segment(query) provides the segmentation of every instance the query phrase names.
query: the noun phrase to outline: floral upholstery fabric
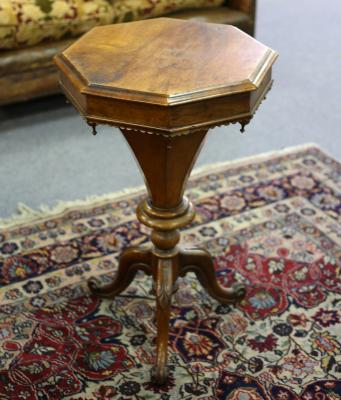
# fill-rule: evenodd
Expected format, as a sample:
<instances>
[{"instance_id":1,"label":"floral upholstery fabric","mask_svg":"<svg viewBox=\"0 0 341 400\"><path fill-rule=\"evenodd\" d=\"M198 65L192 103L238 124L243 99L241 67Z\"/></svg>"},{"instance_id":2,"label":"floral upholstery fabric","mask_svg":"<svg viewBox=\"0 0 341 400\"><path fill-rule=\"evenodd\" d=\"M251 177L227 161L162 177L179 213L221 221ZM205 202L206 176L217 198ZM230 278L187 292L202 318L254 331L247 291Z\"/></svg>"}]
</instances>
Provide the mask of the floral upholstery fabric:
<instances>
[{"instance_id":1,"label":"floral upholstery fabric","mask_svg":"<svg viewBox=\"0 0 341 400\"><path fill-rule=\"evenodd\" d=\"M37 44L47 39L56 40L66 36L77 36L87 31L97 25L112 23L113 15L112 5L107 0L0 0L0 49L8 49Z\"/></svg>"},{"instance_id":2,"label":"floral upholstery fabric","mask_svg":"<svg viewBox=\"0 0 341 400\"><path fill-rule=\"evenodd\" d=\"M113 0L114 16L114 22L124 22L160 16L173 12L185 9L197 8L212 7L221 5L225 0Z\"/></svg>"},{"instance_id":3,"label":"floral upholstery fabric","mask_svg":"<svg viewBox=\"0 0 341 400\"><path fill-rule=\"evenodd\" d=\"M0 0L0 49L10 49L38 44L45 40L57 40L67 36L72 37L78 36L95 26L117 22L122 22L159 16L182 9L215 6L222 4L224 0Z\"/></svg>"}]
</instances>

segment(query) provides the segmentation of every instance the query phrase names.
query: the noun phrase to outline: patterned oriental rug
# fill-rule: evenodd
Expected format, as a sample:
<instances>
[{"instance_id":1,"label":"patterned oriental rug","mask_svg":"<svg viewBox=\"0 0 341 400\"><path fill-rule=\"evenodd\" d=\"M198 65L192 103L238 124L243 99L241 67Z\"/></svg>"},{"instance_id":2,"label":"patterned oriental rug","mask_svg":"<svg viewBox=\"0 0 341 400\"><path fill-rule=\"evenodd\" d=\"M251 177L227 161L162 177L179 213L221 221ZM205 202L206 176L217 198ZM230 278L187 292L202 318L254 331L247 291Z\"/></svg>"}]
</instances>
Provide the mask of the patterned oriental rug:
<instances>
[{"instance_id":1,"label":"patterned oriental rug","mask_svg":"<svg viewBox=\"0 0 341 400\"><path fill-rule=\"evenodd\" d=\"M256 400L267 399L337 400L341 398L341 164L313 146L306 146L207 169L191 179L188 194L195 204L197 212L195 222L181 233L184 246L203 246L212 253L220 283L226 286L237 280L247 285L247 297L238 307L220 305L206 294L191 274L181 281L174 300L169 347L170 378L166 387L160 388L149 383L149 370L153 362L155 338L154 299L150 294L151 280L141 273L131 286L113 301L98 299L88 293L85 283L90 276L98 276L104 283L114 275L120 251L128 245L148 244L148 231L135 220L135 208L143 193L139 191L66 207L47 215L37 213L2 225L0 234L0 399L68 399L77 400L206 399Z\"/></svg>"}]
</instances>

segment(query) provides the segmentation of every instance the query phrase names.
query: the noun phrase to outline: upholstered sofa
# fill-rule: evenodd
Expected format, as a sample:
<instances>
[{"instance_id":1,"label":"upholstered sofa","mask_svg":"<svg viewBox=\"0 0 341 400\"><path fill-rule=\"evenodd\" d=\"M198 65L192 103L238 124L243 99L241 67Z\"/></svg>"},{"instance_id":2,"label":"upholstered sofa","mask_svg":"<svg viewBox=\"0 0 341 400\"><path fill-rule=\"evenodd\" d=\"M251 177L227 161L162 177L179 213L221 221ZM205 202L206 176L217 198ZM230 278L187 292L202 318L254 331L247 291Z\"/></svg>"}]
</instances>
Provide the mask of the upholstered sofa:
<instances>
[{"instance_id":1,"label":"upholstered sofa","mask_svg":"<svg viewBox=\"0 0 341 400\"><path fill-rule=\"evenodd\" d=\"M79 36L94 26L113 23L120 23L129 21L166 15L172 17L186 19L195 19L203 21L230 24L237 26L249 34L254 35L255 11L255 0L0 0L0 105L26 100L59 92L56 69L52 59L54 55L61 51L69 45Z\"/></svg>"}]
</instances>

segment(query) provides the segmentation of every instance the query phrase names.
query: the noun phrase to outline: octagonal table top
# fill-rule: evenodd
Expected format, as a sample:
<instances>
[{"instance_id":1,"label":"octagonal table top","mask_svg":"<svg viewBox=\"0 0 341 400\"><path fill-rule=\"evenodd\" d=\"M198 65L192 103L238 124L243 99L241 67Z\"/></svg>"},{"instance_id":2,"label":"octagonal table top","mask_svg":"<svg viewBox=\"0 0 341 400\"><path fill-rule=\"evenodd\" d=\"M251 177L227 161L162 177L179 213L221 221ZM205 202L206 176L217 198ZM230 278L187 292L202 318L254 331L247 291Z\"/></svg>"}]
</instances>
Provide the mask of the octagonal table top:
<instances>
[{"instance_id":1,"label":"octagonal table top","mask_svg":"<svg viewBox=\"0 0 341 400\"><path fill-rule=\"evenodd\" d=\"M207 125L220 122L250 116L260 99L265 93L271 81L271 67L277 56L277 53L233 26L180 20L169 18L159 18L128 23L103 26L94 28L83 36L56 58L56 62L61 72L61 83L67 95L85 117L93 121L153 128L170 131L184 130L204 124L206 119ZM230 97L228 103L233 107L232 97L237 105L225 114L221 111L213 113L213 117L179 119L179 109L186 113L192 113L190 105L196 103L196 112L200 112L199 102L206 107L218 107L217 98L226 103L226 97ZM123 111L116 114L108 109L104 110L104 105L118 106L118 101L120 106L130 107L131 112L129 116ZM244 94L248 97L249 107L238 107ZM155 120L150 114L164 114ZM211 105L207 102L215 99ZM96 108L96 102L102 103ZM153 106L147 110L146 105Z\"/></svg>"}]
</instances>

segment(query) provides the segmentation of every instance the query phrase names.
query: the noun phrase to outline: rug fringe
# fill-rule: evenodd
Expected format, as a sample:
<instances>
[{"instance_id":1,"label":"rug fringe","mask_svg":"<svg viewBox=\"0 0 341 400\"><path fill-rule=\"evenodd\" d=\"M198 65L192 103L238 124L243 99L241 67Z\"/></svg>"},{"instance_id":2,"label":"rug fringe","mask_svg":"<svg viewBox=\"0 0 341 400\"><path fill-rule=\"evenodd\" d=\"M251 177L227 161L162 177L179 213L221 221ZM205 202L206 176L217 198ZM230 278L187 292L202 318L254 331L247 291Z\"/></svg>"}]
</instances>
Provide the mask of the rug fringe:
<instances>
[{"instance_id":1,"label":"rug fringe","mask_svg":"<svg viewBox=\"0 0 341 400\"><path fill-rule=\"evenodd\" d=\"M312 142L305 144L285 147L281 149L272 151L264 152L257 155L252 155L239 158L234 160L226 161L219 162L211 164L207 164L203 166L195 168L191 176L195 174L195 175L199 176L206 173L208 169L217 170L222 169L228 166L235 167L250 161L250 160L254 160L258 162L273 156L282 156L291 153L300 152L311 148L315 148L321 151L326 154L332 158L335 158L317 144Z\"/></svg>"},{"instance_id":2,"label":"rug fringe","mask_svg":"<svg viewBox=\"0 0 341 400\"><path fill-rule=\"evenodd\" d=\"M53 217L63 213L68 210L71 210L75 208L86 207L92 204L101 203L107 201L116 201L126 196L145 191L144 186L137 186L139 187L127 188L107 194L99 195L92 195L88 196L84 199L78 199L70 201L60 201L54 206L42 205L37 209L32 208L23 203L18 203L17 208L17 213L8 218L0 219L0 229L7 229L24 224L31 223L37 220L41 220Z\"/></svg>"},{"instance_id":3,"label":"rug fringe","mask_svg":"<svg viewBox=\"0 0 341 400\"><path fill-rule=\"evenodd\" d=\"M37 220L41 220L55 216L73 208L85 207L97 202L112 201L116 201L121 197L125 197L128 195L142 193L145 189L143 185L138 187L128 188L111 193L102 195L94 195L88 196L84 199L68 201L60 201L54 206L42 205L36 210L23 203L18 203L17 207L18 213L8 218L0 219L0 229L7 229L24 224L31 223ZM257 155L253 155L230 161L226 161L212 164L208 164L194 169L192 175L198 177L204 175L209 170L216 171L229 166L236 166L252 160L258 161L274 156L282 156L288 153L292 153L302 151L311 148L321 149L316 143L308 143L302 145L283 148L284 149L264 153Z\"/></svg>"}]
</instances>

